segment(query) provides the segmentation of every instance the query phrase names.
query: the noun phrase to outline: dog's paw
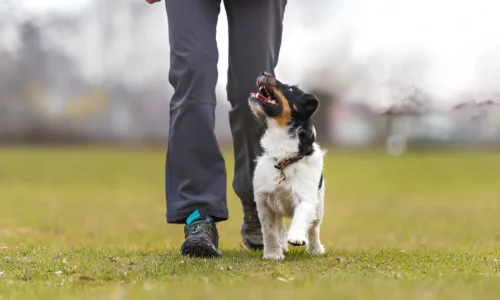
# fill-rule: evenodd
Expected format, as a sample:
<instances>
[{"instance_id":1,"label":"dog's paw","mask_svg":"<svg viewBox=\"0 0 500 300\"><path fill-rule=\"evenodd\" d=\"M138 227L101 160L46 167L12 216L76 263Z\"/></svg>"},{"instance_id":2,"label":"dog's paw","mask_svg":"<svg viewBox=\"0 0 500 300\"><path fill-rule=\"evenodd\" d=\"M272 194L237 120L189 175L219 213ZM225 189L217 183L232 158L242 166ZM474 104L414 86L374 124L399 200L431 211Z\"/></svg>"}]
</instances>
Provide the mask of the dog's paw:
<instances>
[{"instance_id":1,"label":"dog's paw","mask_svg":"<svg viewBox=\"0 0 500 300\"><path fill-rule=\"evenodd\" d=\"M288 237L288 243L294 246L303 246L309 243L306 237L305 233L293 232L289 232Z\"/></svg>"},{"instance_id":2,"label":"dog's paw","mask_svg":"<svg viewBox=\"0 0 500 300\"><path fill-rule=\"evenodd\" d=\"M308 253L314 255L320 255L325 253L325 249L323 245L322 244L319 244L315 245L310 245L307 250Z\"/></svg>"},{"instance_id":3,"label":"dog's paw","mask_svg":"<svg viewBox=\"0 0 500 300\"><path fill-rule=\"evenodd\" d=\"M281 245L282 251L285 253L289 251L288 247L288 243L287 245L285 241L285 244Z\"/></svg>"},{"instance_id":4,"label":"dog's paw","mask_svg":"<svg viewBox=\"0 0 500 300\"><path fill-rule=\"evenodd\" d=\"M264 253L264 259L273 260L282 260L286 257L282 254L284 253Z\"/></svg>"}]
</instances>

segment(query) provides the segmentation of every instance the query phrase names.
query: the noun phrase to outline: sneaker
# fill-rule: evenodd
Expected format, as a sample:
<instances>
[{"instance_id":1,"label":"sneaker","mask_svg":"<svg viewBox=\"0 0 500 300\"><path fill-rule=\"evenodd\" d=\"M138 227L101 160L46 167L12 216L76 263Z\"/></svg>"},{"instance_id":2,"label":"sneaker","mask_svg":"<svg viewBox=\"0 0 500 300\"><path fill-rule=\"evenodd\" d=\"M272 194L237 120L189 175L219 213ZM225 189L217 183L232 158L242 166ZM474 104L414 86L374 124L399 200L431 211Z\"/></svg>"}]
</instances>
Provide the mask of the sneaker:
<instances>
[{"instance_id":1,"label":"sneaker","mask_svg":"<svg viewBox=\"0 0 500 300\"><path fill-rule=\"evenodd\" d=\"M248 211L244 212L243 222L241 226L241 233L243 240L244 244L251 250L262 250L264 246L263 243L263 238L260 220L259 221L257 210Z\"/></svg>"},{"instance_id":2,"label":"sneaker","mask_svg":"<svg viewBox=\"0 0 500 300\"><path fill-rule=\"evenodd\" d=\"M216 257L222 254L218 249L218 241L219 237L215 222L209 217L204 209L197 209L188 217L186 223L184 231L185 233L185 240L182 245L180 251L182 256L189 256L206 258L209 257Z\"/></svg>"}]
</instances>

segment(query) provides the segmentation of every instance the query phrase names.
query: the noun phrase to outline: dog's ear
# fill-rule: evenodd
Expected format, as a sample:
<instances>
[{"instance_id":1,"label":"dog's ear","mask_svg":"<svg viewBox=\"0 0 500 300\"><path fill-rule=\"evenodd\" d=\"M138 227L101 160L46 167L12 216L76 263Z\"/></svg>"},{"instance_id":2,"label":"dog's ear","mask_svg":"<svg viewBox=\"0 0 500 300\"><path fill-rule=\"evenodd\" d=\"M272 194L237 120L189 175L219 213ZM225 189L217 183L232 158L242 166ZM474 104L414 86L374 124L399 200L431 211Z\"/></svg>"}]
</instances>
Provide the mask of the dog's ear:
<instances>
[{"instance_id":1,"label":"dog's ear","mask_svg":"<svg viewBox=\"0 0 500 300\"><path fill-rule=\"evenodd\" d=\"M319 101L316 96L312 94L307 93L301 96L302 104L302 109L305 114L309 117L312 117L317 110L319 106Z\"/></svg>"}]
</instances>

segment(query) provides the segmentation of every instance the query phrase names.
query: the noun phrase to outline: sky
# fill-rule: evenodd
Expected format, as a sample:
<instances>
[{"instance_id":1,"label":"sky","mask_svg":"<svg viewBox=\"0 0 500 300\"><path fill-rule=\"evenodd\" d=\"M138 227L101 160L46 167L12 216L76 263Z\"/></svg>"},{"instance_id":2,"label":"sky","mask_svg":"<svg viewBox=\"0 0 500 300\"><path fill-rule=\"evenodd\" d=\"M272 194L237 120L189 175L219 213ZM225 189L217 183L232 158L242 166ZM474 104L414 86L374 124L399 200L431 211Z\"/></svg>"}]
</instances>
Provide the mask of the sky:
<instances>
[{"instance_id":1,"label":"sky","mask_svg":"<svg viewBox=\"0 0 500 300\"><path fill-rule=\"evenodd\" d=\"M72 12L77 11L83 7L89 0L20 0L22 1L16 0L23 4L25 8L35 13L58 12Z\"/></svg>"},{"instance_id":2,"label":"sky","mask_svg":"<svg viewBox=\"0 0 500 300\"><path fill-rule=\"evenodd\" d=\"M355 31L358 35L357 48L358 55L362 55L376 51L414 51L418 50L429 55L434 62L430 71L433 76L434 86L439 93L446 94L446 91L453 91L458 86L474 86L476 82L477 62L485 52L500 50L500 19L496 16L500 10L500 1L494 0L449 0L420 0L416 1L386 0L365 0L360 2L355 18L363 22L358 22Z\"/></svg>"},{"instance_id":3,"label":"sky","mask_svg":"<svg viewBox=\"0 0 500 300\"><path fill-rule=\"evenodd\" d=\"M429 63L425 73L419 82L434 93L446 97L467 89L475 89L484 82L495 82L500 73L500 19L496 16L500 10L500 1L496 0L321 0L289 0L285 20L285 29L283 45L278 69L282 70L286 81L300 81L304 70L323 66L324 62L323 58L339 46L339 37L347 35L351 37L352 47L350 55L352 60L370 65L372 56L377 53L393 54L414 53L425 56ZM22 0L24 7L34 13L44 13L49 11L68 12L77 11L86 5L87 0ZM382 66L371 67L369 71L373 78L387 78L394 75L393 69L400 62L396 58ZM227 45L225 33L228 29L224 23L218 26L223 35L218 36L221 57L227 54ZM485 57L484 53L498 53L491 55L480 68L477 62ZM322 20L312 25L303 25L315 18ZM491 74L482 79L478 83L478 74ZM296 48L296 40L301 40L304 47ZM222 59L219 68L224 69L228 66ZM303 5L305 1L310 1L311 5L307 7ZM224 81L225 71L221 70L221 77ZM500 90L500 83L495 87Z\"/></svg>"}]
</instances>

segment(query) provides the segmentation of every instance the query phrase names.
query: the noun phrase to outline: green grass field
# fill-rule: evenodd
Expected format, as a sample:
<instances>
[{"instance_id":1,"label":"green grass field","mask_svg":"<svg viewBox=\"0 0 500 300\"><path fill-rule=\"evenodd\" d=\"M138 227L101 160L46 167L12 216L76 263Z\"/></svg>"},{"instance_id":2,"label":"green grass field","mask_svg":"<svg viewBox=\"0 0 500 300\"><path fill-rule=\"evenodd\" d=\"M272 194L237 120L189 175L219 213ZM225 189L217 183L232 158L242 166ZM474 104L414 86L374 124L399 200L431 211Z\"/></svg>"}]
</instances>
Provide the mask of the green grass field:
<instances>
[{"instance_id":1,"label":"green grass field","mask_svg":"<svg viewBox=\"0 0 500 300\"><path fill-rule=\"evenodd\" d=\"M223 257L215 260L185 259L178 254L183 235L183 227L166 225L164 197L164 149L154 150L95 148L0 148L0 299L141 299L145 298L180 299L331 299L497 299L500 293L500 153L423 153L394 158L379 152L351 152L330 149L326 161L326 211L322 231L322 239L328 251L325 257L311 257L301 248L294 248L283 262L262 261L260 252L250 252L242 246L239 230L242 215L239 203L228 184L230 221L219 224ZM228 154L227 165L232 175L232 157Z\"/></svg>"}]
</instances>

